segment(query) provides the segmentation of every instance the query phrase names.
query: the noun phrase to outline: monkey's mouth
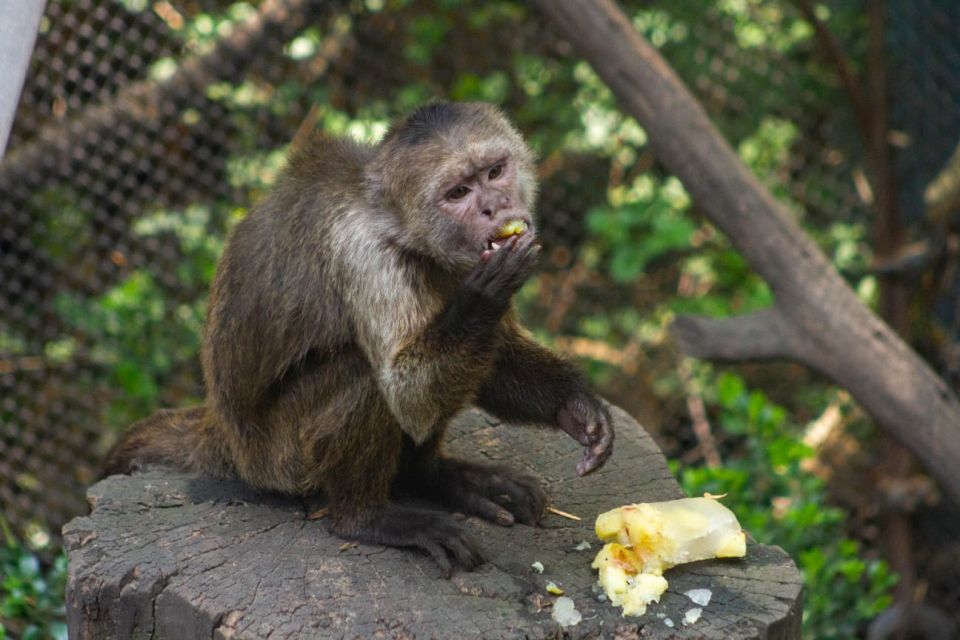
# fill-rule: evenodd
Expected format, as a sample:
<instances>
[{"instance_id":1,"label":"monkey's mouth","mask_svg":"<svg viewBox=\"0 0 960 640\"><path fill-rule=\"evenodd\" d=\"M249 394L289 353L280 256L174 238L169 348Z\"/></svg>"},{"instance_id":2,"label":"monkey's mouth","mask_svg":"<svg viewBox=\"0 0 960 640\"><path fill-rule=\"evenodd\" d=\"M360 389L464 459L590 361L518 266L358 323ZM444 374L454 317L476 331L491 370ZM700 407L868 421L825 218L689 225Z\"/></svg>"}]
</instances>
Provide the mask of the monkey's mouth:
<instances>
[{"instance_id":1,"label":"monkey's mouth","mask_svg":"<svg viewBox=\"0 0 960 640\"><path fill-rule=\"evenodd\" d=\"M503 246L514 236L521 236L528 231L529 225L525 220L519 219L513 219L508 221L499 227L492 238L488 240L486 250L493 252L498 250Z\"/></svg>"}]
</instances>

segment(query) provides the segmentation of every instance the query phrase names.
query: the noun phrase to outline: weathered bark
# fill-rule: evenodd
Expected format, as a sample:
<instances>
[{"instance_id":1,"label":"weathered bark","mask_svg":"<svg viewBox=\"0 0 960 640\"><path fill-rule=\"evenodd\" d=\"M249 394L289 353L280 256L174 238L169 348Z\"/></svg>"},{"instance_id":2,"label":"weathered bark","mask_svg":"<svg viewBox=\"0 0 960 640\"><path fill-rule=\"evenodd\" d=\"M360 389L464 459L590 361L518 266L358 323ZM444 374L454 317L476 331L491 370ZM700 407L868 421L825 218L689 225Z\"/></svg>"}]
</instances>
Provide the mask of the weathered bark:
<instances>
[{"instance_id":1,"label":"weathered bark","mask_svg":"<svg viewBox=\"0 0 960 640\"><path fill-rule=\"evenodd\" d=\"M669 591L640 618L626 618L592 591L597 573L589 566L599 547L592 528L598 513L628 502L673 499L682 495L653 440L622 410L611 408L618 435L617 449L604 468L583 479L573 473L581 448L561 434L501 425L478 411L465 412L452 426L447 449L466 458L497 461L539 476L556 506L583 518L579 523L549 514L541 527L501 527L470 517L463 524L481 541L491 561L477 570L444 581L430 558L415 552L367 545L351 546L327 533L325 521L307 521L304 503L288 497L258 494L239 483L154 470L139 475L110 477L89 489L92 514L74 520L63 529L70 569L67 595L70 638L266 638L542 638L571 637L756 639L799 639L802 581L796 566L780 548L750 543L746 558L700 562L668 570ZM544 590L548 580L561 585L584 619L563 631L550 617L554 598ZM683 593L694 588L710 588L713 597L696 624L682 626L684 613L695 606ZM546 567L541 575L530 568L537 560ZM594 548L580 551L574 548L586 539ZM671 629L659 614L669 618L677 625Z\"/></svg>"},{"instance_id":2,"label":"weathered bark","mask_svg":"<svg viewBox=\"0 0 960 640\"><path fill-rule=\"evenodd\" d=\"M713 319L690 316L679 316L671 327L672 334L684 347L686 355L702 359L723 362L733 362L745 360L760 361L782 359L786 353L791 353L796 347L788 342L790 335L786 329L788 320L782 317L778 309L774 308L760 311L744 316L722 319Z\"/></svg>"},{"instance_id":3,"label":"weathered bark","mask_svg":"<svg viewBox=\"0 0 960 640\"><path fill-rule=\"evenodd\" d=\"M946 384L893 331L862 304L819 249L739 159L708 118L702 107L652 46L640 36L612 0L536 0L542 12L555 22L613 91L625 109L645 128L657 156L684 184L705 215L728 236L735 247L770 286L776 298L775 314L780 320L782 352L764 351L764 357L778 357L800 361L819 371L850 392L879 425L912 450L953 498L960 502L960 403ZM729 338L731 319L717 325L703 318L694 321L697 331L678 331L682 349L703 354L721 351L725 359L745 359L754 356L754 347L743 343L739 358L734 345L717 346L717 341Z\"/></svg>"}]
</instances>

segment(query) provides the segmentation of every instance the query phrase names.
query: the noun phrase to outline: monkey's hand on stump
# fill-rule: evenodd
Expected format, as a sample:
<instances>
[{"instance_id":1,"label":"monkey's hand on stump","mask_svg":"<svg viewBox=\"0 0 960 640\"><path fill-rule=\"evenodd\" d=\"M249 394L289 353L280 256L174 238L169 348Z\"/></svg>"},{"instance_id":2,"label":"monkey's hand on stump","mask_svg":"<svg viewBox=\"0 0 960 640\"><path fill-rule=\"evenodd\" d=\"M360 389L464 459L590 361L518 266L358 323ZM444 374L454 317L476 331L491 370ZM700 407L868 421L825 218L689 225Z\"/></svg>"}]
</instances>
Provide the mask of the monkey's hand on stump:
<instances>
[{"instance_id":1,"label":"monkey's hand on stump","mask_svg":"<svg viewBox=\"0 0 960 640\"><path fill-rule=\"evenodd\" d=\"M481 464L450 458L443 458L438 461L438 467L435 481L423 486L430 497L440 502L452 510L481 517L502 526L510 526L517 522L533 526L539 522L547 502L547 497L537 481L503 466Z\"/></svg>"},{"instance_id":2,"label":"monkey's hand on stump","mask_svg":"<svg viewBox=\"0 0 960 640\"><path fill-rule=\"evenodd\" d=\"M576 468L578 475L583 476L600 467L612 453L614 434L610 418L606 410L596 398L584 392L579 392L568 399L562 404L557 416L557 422L561 429L582 445L585 449L582 457Z\"/></svg>"},{"instance_id":3,"label":"monkey's hand on stump","mask_svg":"<svg viewBox=\"0 0 960 640\"><path fill-rule=\"evenodd\" d=\"M338 535L344 538L371 544L379 544L397 547L418 548L430 554L436 562L445 578L450 578L455 564L469 571L485 562L485 557L478 543L457 524L449 514L423 509L390 504L364 525L358 526L350 520L335 521L331 528Z\"/></svg>"}]
</instances>

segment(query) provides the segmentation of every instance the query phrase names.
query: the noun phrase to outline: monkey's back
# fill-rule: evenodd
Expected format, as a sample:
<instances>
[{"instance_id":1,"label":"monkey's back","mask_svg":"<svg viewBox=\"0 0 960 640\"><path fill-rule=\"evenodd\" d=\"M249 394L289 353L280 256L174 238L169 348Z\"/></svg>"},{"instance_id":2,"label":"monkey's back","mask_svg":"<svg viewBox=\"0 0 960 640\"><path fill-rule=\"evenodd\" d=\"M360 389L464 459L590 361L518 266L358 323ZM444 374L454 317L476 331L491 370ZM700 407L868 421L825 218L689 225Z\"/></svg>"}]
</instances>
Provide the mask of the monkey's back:
<instances>
[{"instance_id":1,"label":"monkey's back","mask_svg":"<svg viewBox=\"0 0 960 640\"><path fill-rule=\"evenodd\" d=\"M352 141L315 135L293 152L273 191L233 228L220 261L212 287L204 335L202 359L208 394L208 409L228 439L261 440L262 453L296 457L296 428L283 436L269 418L270 408L290 394L309 393L314 404L327 390L334 395L354 378L372 377L355 344L353 322L342 301L341 278L344 248L340 238L351 235L350 228L360 223L357 215L367 215L362 175L373 149ZM240 456L249 455L248 442L230 447ZM310 392L302 388L309 377Z\"/></svg>"}]
</instances>

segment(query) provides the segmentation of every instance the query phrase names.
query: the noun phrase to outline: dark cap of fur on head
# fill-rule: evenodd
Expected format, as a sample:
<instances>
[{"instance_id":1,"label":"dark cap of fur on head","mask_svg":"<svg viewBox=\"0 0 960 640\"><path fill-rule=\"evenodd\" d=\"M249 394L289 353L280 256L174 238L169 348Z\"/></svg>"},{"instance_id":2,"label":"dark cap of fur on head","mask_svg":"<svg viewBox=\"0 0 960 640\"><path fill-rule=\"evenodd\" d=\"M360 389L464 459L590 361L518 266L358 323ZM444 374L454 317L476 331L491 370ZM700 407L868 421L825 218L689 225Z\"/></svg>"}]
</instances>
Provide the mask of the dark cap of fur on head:
<instances>
[{"instance_id":1,"label":"dark cap of fur on head","mask_svg":"<svg viewBox=\"0 0 960 640\"><path fill-rule=\"evenodd\" d=\"M435 102L419 108L397 126L393 133L397 141L401 144L415 146L424 143L430 136L449 129L461 116L461 105L444 102Z\"/></svg>"},{"instance_id":2,"label":"dark cap of fur on head","mask_svg":"<svg viewBox=\"0 0 960 640\"><path fill-rule=\"evenodd\" d=\"M446 133L458 123L482 114L486 115L495 110L492 106L481 103L465 103L435 102L420 107L390 130L384 140L385 143L394 142L404 146L416 146L424 143L433 137Z\"/></svg>"},{"instance_id":3,"label":"dark cap of fur on head","mask_svg":"<svg viewBox=\"0 0 960 640\"><path fill-rule=\"evenodd\" d=\"M393 125L374 151L371 161L366 165L365 182L372 201L384 204L407 219L407 229L422 223L432 230L438 226L432 215L423 216L434 207L436 195L446 182L469 166L472 153L480 153L497 145L509 153L517 163L528 209L532 209L536 191L532 154L520 135L497 106L481 102L435 102L420 107Z\"/></svg>"}]
</instances>

